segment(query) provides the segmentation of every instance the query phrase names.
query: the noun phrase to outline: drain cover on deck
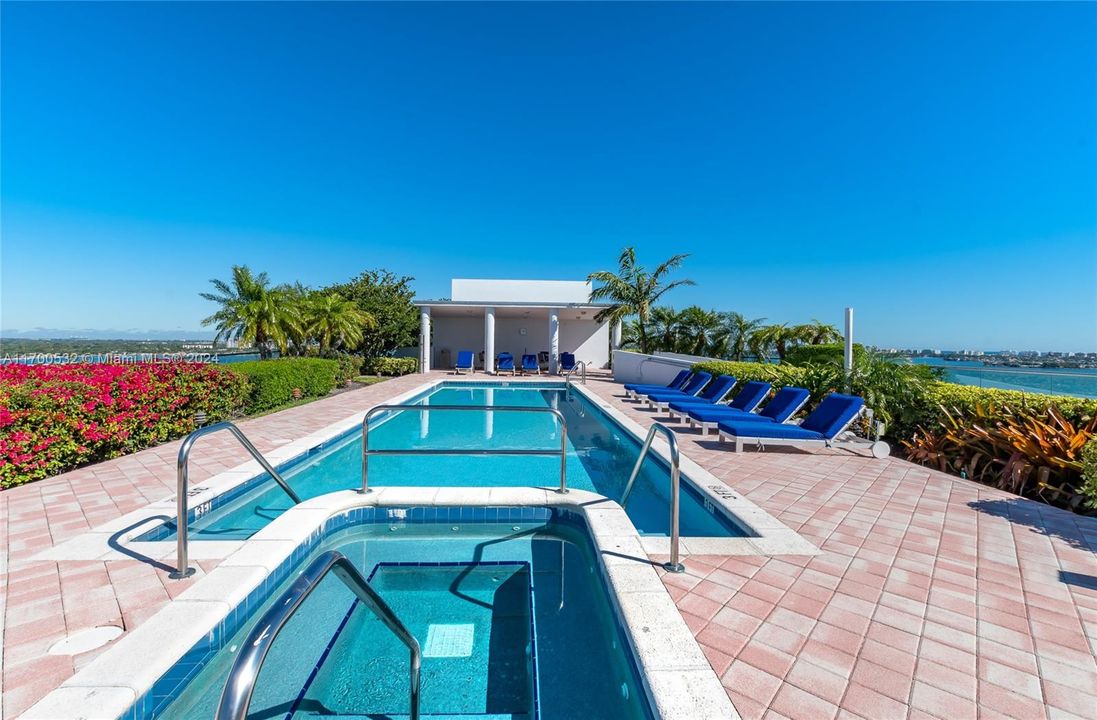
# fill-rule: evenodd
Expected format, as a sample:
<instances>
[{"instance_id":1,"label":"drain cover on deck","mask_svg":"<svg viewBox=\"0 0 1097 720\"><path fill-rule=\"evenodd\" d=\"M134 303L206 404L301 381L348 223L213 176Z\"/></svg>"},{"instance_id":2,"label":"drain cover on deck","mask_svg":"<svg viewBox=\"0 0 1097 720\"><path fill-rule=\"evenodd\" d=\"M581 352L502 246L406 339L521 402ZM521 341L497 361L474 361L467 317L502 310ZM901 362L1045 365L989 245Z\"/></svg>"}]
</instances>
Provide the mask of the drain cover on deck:
<instances>
[{"instance_id":1,"label":"drain cover on deck","mask_svg":"<svg viewBox=\"0 0 1097 720\"><path fill-rule=\"evenodd\" d=\"M423 657L446 658L468 657L472 655L474 635L474 624L431 624L428 629L428 635L423 653Z\"/></svg>"},{"instance_id":2,"label":"drain cover on deck","mask_svg":"<svg viewBox=\"0 0 1097 720\"><path fill-rule=\"evenodd\" d=\"M50 647L47 652L52 655L65 655L74 656L103 646L120 636L123 632L122 628L115 626L100 626L75 632Z\"/></svg>"}]
</instances>

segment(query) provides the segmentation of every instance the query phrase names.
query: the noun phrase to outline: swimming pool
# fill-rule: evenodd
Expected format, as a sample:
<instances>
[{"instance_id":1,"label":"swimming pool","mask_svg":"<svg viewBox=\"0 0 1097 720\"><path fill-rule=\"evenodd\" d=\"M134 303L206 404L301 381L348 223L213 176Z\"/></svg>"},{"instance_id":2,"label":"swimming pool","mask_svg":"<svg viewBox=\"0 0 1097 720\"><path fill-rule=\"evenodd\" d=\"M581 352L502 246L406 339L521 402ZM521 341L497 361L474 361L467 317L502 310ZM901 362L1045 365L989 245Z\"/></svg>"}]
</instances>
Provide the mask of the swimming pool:
<instances>
[{"instance_id":1,"label":"swimming pool","mask_svg":"<svg viewBox=\"0 0 1097 720\"><path fill-rule=\"evenodd\" d=\"M626 634L614 610L583 520L573 511L542 508L474 508L477 521L464 522L470 507L427 518L423 510L368 508L278 571L279 580L229 614L234 621L185 656L157 683L134 718L212 719L237 649L264 611L275 602L305 564L326 550L337 549L349 558L402 620L422 646L422 715L440 719L477 717L486 720L648 719L653 716ZM330 574L292 617L274 643L256 683L249 717L305 718L326 715L354 718L406 718L408 658L406 649Z\"/></svg>"},{"instance_id":2,"label":"swimming pool","mask_svg":"<svg viewBox=\"0 0 1097 720\"><path fill-rule=\"evenodd\" d=\"M619 500L639 451L640 441L579 392L568 392L561 383L443 382L409 402L424 405L543 407L556 409L564 416L568 428L567 486L591 491ZM471 411L394 411L370 425L370 449L559 449L559 423L550 413ZM381 456L370 458L370 485L462 487L557 486L559 481L559 458L554 456L479 456L457 454L434 456ZM287 510L292 500L265 474L190 511L190 539L246 539ZM278 469L303 500L361 486L361 435L353 429L307 456ZM655 454L649 454L627 507L629 517L641 535L669 535L669 469ZM683 480L680 507L680 532L683 537L745 537L749 533ZM162 540L174 537L174 523L165 523L137 539Z\"/></svg>"}]
</instances>

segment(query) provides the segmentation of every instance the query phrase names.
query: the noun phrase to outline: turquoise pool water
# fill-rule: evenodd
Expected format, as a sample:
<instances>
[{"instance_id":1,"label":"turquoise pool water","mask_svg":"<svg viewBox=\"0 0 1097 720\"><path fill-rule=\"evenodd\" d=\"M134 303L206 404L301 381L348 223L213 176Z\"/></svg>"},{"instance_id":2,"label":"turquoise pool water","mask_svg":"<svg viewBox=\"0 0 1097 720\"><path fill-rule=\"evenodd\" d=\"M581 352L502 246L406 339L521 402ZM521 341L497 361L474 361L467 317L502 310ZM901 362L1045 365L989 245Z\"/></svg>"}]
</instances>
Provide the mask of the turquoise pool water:
<instances>
[{"instance_id":1,"label":"turquoise pool water","mask_svg":"<svg viewBox=\"0 0 1097 720\"><path fill-rule=\"evenodd\" d=\"M421 714L435 720L572 720L576 718L638 720L652 717L627 641L613 611L585 529L571 518L555 518L526 523L392 524L382 521L338 531L298 564L300 568L322 551L335 548L351 559L419 641L423 652ZM405 647L330 574L294 615L274 643L258 679L249 718L407 718L408 706L408 656ZM151 715L176 720L211 719L237 648L261 614L290 585L294 572L261 604L256 604L242 624L165 708Z\"/></svg>"},{"instance_id":2,"label":"turquoise pool water","mask_svg":"<svg viewBox=\"0 0 1097 720\"><path fill-rule=\"evenodd\" d=\"M497 385L446 383L419 400L418 404L556 407L564 416L568 431L567 486L619 499L639 452L640 442L579 393L566 394L562 385ZM560 444L558 421L549 413L470 411L400 411L371 422L370 449L419 448L450 449L558 449ZM559 486L559 456L372 456L369 462L370 486ZM245 539L291 507L289 498L269 477L195 512L190 524L190 539ZM354 433L284 472L285 479L303 499L361 486L361 433ZM626 509L640 534L669 535L669 469L650 453ZM707 508L701 496L683 481L680 505L680 531L683 536L742 537L746 532L715 508ZM144 534L142 540L173 538L173 523Z\"/></svg>"}]
</instances>

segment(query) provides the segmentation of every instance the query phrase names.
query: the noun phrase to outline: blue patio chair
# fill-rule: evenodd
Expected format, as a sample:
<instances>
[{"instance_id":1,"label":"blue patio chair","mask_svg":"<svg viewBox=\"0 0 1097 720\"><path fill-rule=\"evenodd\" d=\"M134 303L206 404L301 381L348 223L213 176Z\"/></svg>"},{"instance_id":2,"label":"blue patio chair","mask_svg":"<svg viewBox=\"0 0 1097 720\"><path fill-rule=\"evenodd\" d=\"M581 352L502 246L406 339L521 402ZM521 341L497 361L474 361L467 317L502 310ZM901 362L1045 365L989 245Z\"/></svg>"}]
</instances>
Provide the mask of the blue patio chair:
<instances>
[{"instance_id":1,"label":"blue patio chair","mask_svg":"<svg viewBox=\"0 0 1097 720\"><path fill-rule=\"evenodd\" d=\"M786 387L779 390L760 412L755 413L742 407L725 406L711 407L692 406L683 408L683 418L692 427L700 427L702 436L717 429L717 424L722 421L763 422L787 423L808 401L811 395L807 389L795 387Z\"/></svg>"},{"instance_id":2,"label":"blue patio chair","mask_svg":"<svg viewBox=\"0 0 1097 720\"><path fill-rule=\"evenodd\" d=\"M507 352L503 352L499 354L496 368L497 374L508 373L508 372L513 376L516 372L513 354Z\"/></svg>"},{"instance_id":3,"label":"blue patio chair","mask_svg":"<svg viewBox=\"0 0 1097 720\"><path fill-rule=\"evenodd\" d=\"M560 354L559 362L560 366L560 371L563 372L574 370L576 366L576 360L574 354L568 352L564 352Z\"/></svg>"},{"instance_id":4,"label":"blue patio chair","mask_svg":"<svg viewBox=\"0 0 1097 720\"><path fill-rule=\"evenodd\" d=\"M864 400L860 397L835 393L831 393L798 425L769 422L745 422L741 420L725 420L717 423L721 442L728 439L735 442L735 452L741 452L745 443L750 442L757 443L762 450L765 445L783 445L801 447L823 446L830 447L837 439L864 410Z\"/></svg>"},{"instance_id":5,"label":"blue patio chair","mask_svg":"<svg viewBox=\"0 0 1097 720\"><path fill-rule=\"evenodd\" d=\"M455 375L464 372L472 373L474 369L474 353L471 351L463 350L458 352L458 356L454 368Z\"/></svg>"},{"instance_id":6,"label":"blue patio chair","mask_svg":"<svg viewBox=\"0 0 1097 720\"><path fill-rule=\"evenodd\" d=\"M646 396L650 407L659 410L667 410L669 405L673 402L690 403L709 405L721 402L731 391L737 382L735 377L727 375L720 375L710 383L696 396L687 395L683 392L663 391L650 393Z\"/></svg>"},{"instance_id":7,"label":"blue patio chair","mask_svg":"<svg viewBox=\"0 0 1097 720\"><path fill-rule=\"evenodd\" d=\"M696 397L712 379L712 374L705 372L698 372L691 376L688 382L679 390L675 390L663 388L641 393L650 403L653 399L658 400L666 399L667 401L677 399L681 399L692 396Z\"/></svg>"},{"instance_id":8,"label":"blue patio chair","mask_svg":"<svg viewBox=\"0 0 1097 720\"><path fill-rule=\"evenodd\" d=\"M524 374L527 373L533 373L540 374L540 367L538 361L537 355L533 354L523 354L521 364L521 368Z\"/></svg>"},{"instance_id":9,"label":"blue patio chair","mask_svg":"<svg viewBox=\"0 0 1097 720\"><path fill-rule=\"evenodd\" d=\"M638 399L640 395L647 391L658 390L665 390L669 389L676 390L681 389L693 374L690 370L681 370L670 382L665 385L634 383L628 383L623 385L627 397Z\"/></svg>"}]
</instances>

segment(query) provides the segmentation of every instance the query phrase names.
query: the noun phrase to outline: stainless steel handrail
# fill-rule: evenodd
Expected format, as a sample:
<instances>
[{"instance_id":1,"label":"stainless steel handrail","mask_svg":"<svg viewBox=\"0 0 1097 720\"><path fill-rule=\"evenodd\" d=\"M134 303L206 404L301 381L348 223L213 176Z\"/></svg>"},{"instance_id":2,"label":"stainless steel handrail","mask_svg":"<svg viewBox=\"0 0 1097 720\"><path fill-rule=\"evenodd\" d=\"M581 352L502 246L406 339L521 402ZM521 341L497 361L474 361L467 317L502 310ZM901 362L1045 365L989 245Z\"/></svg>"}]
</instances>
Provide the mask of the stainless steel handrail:
<instances>
[{"instance_id":1,"label":"stainless steel handrail","mask_svg":"<svg viewBox=\"0 0 1097 720\"><path fill-rule=\"evenodd\" d=\"M661 432L666 436L670 452L671 466L670 539L671 545L669 562L663 565L670 572L683 573L686 567L679 561L679 505L680 483L680 454L676 436L669 427L656 421L650 428L621 498L620 504L623 509L626 505L640 471L644 459L651 447L656 432Z\"/></svg>"},{"instance_id":2,"label":"stainless steel handrail","mask_svg":"<svg viewBox=\"0 0 1097 720\"><path fill-rule=\"evenodd\" d=\"M586 361L578 360L571 369L564 372L565 382L569 383L572 375L582 366L581 379L581 383L585 385L586 384L587 370L587 365Z\"/></svg>"},{"instance_id":3,"label":"stainless steel handrail","mask_svg":"<svg viewBox=\"0 0 1097 720\"><path fill-rule=\"evenodd\" d=\"M576 362L572 369L565 371L564 375L566 396L570 399L571 395L571 377L582 365L581 380L582 385L586 385L587 365L585 361L580 360Z\"/></svg>"},{"instance_id":4,"label":"stainless steel handrail","mask_svg":"<svg viewBox=\"0 0 1097 720\"><path fill-rule=\"evenodd\" d=\"M190 433L182 442L177 459L177 559L176 570L168 575L172 579L182 579L194 574L195 570L188 566L188 516L189 454L194 444L200 437L223 430L228 430L288 495L296 505L302 501L299 497L274 468L238 428L233 422L224 421L200 428Z\"/></svg>"},{"instance_id":5,"label":"stainless steel handrail","mask_svg":"<svg viewBox=\"0 0 1097 720\"><path fill-rule=\"evenodd\" d=\"M371 609L410 651L410 715L413 720L418 720L420 713L420 682L421 650L417 641L391 609L351 562L339 551L327 551L314 560L294 583L265 613L240 647L240 652L232 666L215 715L216 720L246 720L249 707L260 671L273 642L289 620L316 588L330 570L354 593L358 600Z\"/></svg>"},{"instance_id":6,"label":"stainless steel handrail","mask_svg":"<svg viewBox=\"0 0 1097 720\"><path fill-rule=\"evenodd\" d=\"M566 481L567 425L564 417L560 411L552 407L519 406L387 404L373 407L364 416L362 425L362 494L369 493L368 476L368 458L372 455L392 456L403 455L494 455L530 456L560 455L560 484L556 492L563 494L568 492ZM425 448L413 449L386 449L370 450L368 444L369 419L374 415L388 410L439 411L476 411L533 412L548 413L555 416L560 424L560 450L514 449L429 449Z\"/></svg>"}]
</instances>

